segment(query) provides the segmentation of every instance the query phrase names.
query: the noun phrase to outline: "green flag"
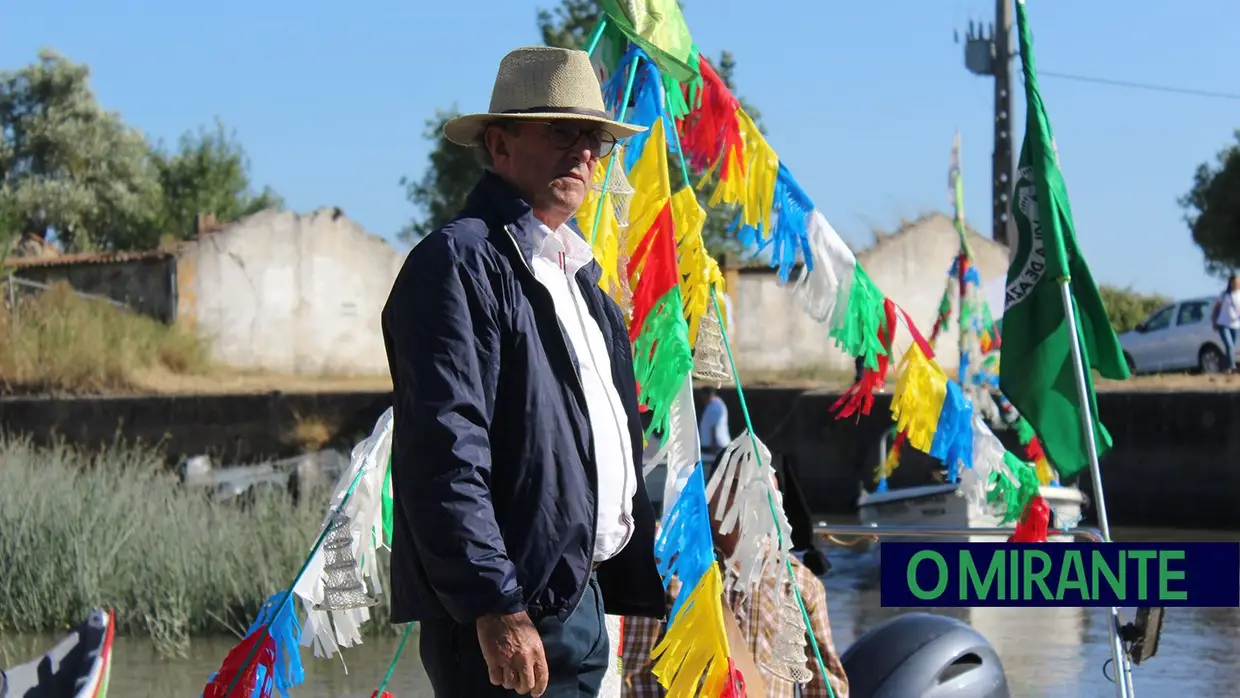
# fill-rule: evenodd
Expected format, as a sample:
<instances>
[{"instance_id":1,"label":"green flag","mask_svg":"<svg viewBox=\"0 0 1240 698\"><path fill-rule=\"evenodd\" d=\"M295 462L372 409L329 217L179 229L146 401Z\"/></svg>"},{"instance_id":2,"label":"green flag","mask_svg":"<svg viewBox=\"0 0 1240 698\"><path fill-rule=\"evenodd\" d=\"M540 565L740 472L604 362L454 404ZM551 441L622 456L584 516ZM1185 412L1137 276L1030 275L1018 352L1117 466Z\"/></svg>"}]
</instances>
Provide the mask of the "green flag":
<instances>
[{"instance_id":1,"label":"green flag","mask_svg":"<svg viewBox=\"0 0 1240 698\"><path fill-rule=\"evenodd\" d=\"M1000 389L1041 437L1047 457L1063 478L1073 477L1089 466L1089 454L1082 423L1082 403L1076 386L1071 349L1073 334L1065 313L1060 283L1069 278L1077 321L1094 432L1099 458L1111 448L1112 438L1098 419L1090 368L1096 368L1106 379L1126 379L1130 374L1096 286L1076 240L1072 215L1048 117L1039 90L1024 0L1016 0L1017 20L1027 102L1026 132L1018 164L1012 206L1017 238L1008 274L1001 351Z\"/></svg>"},{"instance_id":2,"label":"green flag","mask_svg":"<svg viewBox=\"0 0 1240 698\"><path fill-rule=\"evenodd\" d=\"M607 20L642 48L659 69L663 73L682 83L690 82L699 75L698 55L677 0L600 0L599 6L606 14Z\"/></svg>"}]
</instances>

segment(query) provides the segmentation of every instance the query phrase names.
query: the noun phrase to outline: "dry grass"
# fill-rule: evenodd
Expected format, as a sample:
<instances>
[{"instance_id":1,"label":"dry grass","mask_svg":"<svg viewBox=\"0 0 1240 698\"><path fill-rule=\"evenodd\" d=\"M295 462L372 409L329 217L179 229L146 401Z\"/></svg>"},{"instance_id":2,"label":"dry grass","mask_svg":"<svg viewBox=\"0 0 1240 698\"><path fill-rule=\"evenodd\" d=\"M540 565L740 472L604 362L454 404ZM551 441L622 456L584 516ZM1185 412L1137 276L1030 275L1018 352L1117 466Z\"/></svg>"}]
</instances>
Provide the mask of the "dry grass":
<instances>
[{"instance_id":1,"label":"dry grass","mask_svg":"<svg viewBox=\"0 0 1240 698\"><path fill-rule=\"evenodd\" d=\"M323 449L339 430L340 424L319 415L304 415L295 412L293 416L293 423L290 429L285 433L284 442L294 446L304 453L316 452Z\"/></svg>"},{"instance_id":2,"label":"dry grass","mask_svg":"<svg viewBox=\"0 0 1240 698\"><path fill-rule=\"evenodd\" d=\"M389 392L392 388L390 377L386 375L366 376L339 376L333 375L311 376L256 372L244 372L218 368L206 374L184 374L171 372L164 368L157 367L135 372L131 391L157 395L248 394L273 392L294 393L361 392Z\"/></svg>"},{"instance_id":3,"label":"dry grass","mask_svg":"<svg viewBox=\"0 0 1240 698\"><path fill-rule=\"evenodd\" d=\"M40 392L90 394L130 390L136 387L138 374L155 367L172 374L206 374L210 368L207 345L193 335L142 316L127 312L102 302L79 297L66 285L58 285L43 293L19 298L15 309L0 308L0 392Z\"/></svg>"},{"instance_id":4,"label":"dry grass","mask_svg":"<svg viewBox=\"0 0 1240 698\"><path fill-rule=\"evenodd\" d=\"M300 504L281 494L260 495L244 505L216 503L201 492L184 488L153 451L119 448L100 453L86 453L64 448L40 449L23 440L0 439L0 558L4 563L4 583L0 585L0 633L59 632L79 622L92 606L114 607L122 634L150 636L163 653L184 653L191 636L243 631L263 601L289 585L310 549L327 506L328 492L317 492Z\"/></svg>"}]
</instances>

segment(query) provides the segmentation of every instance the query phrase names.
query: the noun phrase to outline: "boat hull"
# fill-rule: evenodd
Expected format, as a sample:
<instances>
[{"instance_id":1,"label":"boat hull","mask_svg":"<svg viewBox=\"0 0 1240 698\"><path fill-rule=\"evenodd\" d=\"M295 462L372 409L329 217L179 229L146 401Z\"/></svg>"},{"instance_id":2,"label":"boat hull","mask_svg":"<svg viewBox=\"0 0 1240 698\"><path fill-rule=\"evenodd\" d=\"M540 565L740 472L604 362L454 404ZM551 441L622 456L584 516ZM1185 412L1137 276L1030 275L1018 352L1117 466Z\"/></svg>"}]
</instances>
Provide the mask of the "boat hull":
<instances>
[{"instance_id":1,"label":"boat hull","mask_svg":"<svg viewBox=\"0 0 1240 698\"><path fill-rule=\"evenodd\" d=\"M109 610L96 609L90 613L86 621L75 628L45 654L26 663L0 672L0 698L106 698L109 680L115 630L115 618Z\"/></svg>"},{"instance_id":2,"label":"boat hull","mask_svg":"<svg viewBox=\"0 0 1240 698\"><path fill-rule=\"evenodd\" d=\"M1014 528L1014 524L1001 524L998 519L959 494L957 483L901 488L880 493L863 493L858 501L859 520L863 525L882 526L929 526L960 529L998 527ZM1043 486L1039 492L1052 508L1051 531L1074 526L1080 517L1087 500L1081 491L1073 487L1059 487ZM941 540L977 542L1005 542L1005 537L990 535L962 535L954 537L945 537ZM1050 534L1047 539L1054 542L1070 542L1071 536ZM913 540L898 536L885 536L882 540Z\"/></svg>"}]
</instances>

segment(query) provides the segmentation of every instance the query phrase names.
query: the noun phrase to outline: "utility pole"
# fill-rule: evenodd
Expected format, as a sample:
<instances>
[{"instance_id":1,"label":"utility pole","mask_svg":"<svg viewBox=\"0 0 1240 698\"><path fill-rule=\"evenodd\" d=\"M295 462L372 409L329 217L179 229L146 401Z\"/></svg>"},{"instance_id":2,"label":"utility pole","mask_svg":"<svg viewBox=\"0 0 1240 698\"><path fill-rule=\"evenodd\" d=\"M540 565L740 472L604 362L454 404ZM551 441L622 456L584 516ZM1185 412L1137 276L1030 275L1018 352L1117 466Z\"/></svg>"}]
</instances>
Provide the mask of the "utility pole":
<instances>
[{"instance_id":1,"label":"utility pole","mask_svg":"<svg viewBox=\"0 0 1240 698\"><path fill-rule=\"evenodd\" d=\"M965 43L965 64L970 73L994 77L994 146L992 168L993 239L1005 245L1012 239L1014 230L1010 212L1010 197L1012 188L1013 158L1011 119L1011 62L1014 55L1009 44L1013 21L1012 0L996 0L996 22L989 25L989 36L981 24L970 23Z\"/></svg>"}]
</instances>

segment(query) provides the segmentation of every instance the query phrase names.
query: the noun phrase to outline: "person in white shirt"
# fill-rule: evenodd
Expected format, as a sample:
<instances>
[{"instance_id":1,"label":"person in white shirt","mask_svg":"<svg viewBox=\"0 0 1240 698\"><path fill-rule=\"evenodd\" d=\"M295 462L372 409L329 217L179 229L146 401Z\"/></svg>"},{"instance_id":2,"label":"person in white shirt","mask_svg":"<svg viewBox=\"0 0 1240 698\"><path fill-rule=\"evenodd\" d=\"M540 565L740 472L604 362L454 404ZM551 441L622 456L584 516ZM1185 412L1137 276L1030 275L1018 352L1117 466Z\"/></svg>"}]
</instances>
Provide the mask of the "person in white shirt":
<instances>
[{"instance_id":1,"label":"person in white shirt","mask_svg":"<svg viewBox=\"0 0 1240 698\"><path fill-rule=\"evenodd\" d=\"M444 135L451 143L474 148L486 170L459 213L412 248L383 311L383 327L393 385L393 538L391 546L391 623L419 622L421 663L438 698L487 698L528 694L549 698L595 696L613 662L604 614L662 618L666 613L663 587L654 556L654 514L641 477L642 430L631 349L623 312L598 286L603 271L573 221L600 162L621 139L646 130L611 119L586 52L529 46L509 53L500 64L488 113L459 116L444 124Z\"/></svg>"},{"instance_id":2,"label":"person in white shirt","mask_svg":"<svg viewBox=\"0 0 1240 698\"><path fill-rule=\"evenodd\" d=\"M1225 358L1223 367L1225 371L1234 373L1237 369L1235 356L1237 345L1237 339L1240 335L1240 277L1233 273L1229 278L1227 287L1216 302L1212 312L1214 328L1218 333L1222 342Z\"/></svg>"}]
</instances>

